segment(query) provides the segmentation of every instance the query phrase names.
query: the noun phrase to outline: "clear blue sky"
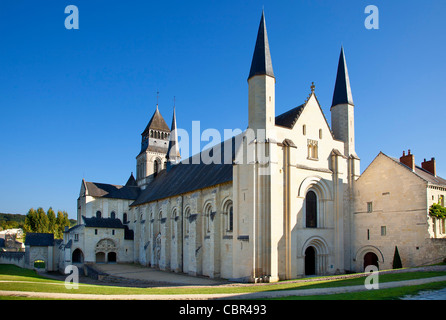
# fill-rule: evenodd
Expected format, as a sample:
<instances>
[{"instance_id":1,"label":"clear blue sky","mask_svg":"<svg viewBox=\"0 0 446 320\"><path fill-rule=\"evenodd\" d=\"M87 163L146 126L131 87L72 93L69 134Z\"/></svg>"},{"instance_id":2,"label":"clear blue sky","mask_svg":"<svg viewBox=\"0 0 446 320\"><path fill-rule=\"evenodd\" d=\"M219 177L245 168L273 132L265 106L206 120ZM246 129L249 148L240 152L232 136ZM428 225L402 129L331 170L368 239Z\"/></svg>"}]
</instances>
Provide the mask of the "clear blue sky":
<instances>
[{"instance_id":1,"label":"clear blue sky","mask_svg":"<svg viewBox=\"0 0 446 320\"><path fill-rule=\"evenodd\" d=\"M317 95L329 123L331 102L340 47L344 46L355 105L356 147L363 171L380 151L396 158L410 148L419 166L423 158L436 157L438 174L446 178L445 118L446 103L445 22L446 4L445 0L413 1L320 1L161 1L139 0L126 1L74 0L0 0L1 47L0 52L0 212L26 213L30 207L68 211L70 218L76 217L76 202L82 180L118 184L124 184L136 165L135 159L140 147L140 135L153 113L156 103L156 90L160 91L159 104L161 113L170 126L174 96L176 96L177 124L188 131L193 120L200 120L202 129L247 128L248 75L261 12L264 7L276 83L276 115L303 103L310 91L311 81L315 82ZM80 30L65 30L65 7L72 4L79 8ZM364 8L371 3L379 8L379 30L366 30Z\"/></svg>"}]
</instances>

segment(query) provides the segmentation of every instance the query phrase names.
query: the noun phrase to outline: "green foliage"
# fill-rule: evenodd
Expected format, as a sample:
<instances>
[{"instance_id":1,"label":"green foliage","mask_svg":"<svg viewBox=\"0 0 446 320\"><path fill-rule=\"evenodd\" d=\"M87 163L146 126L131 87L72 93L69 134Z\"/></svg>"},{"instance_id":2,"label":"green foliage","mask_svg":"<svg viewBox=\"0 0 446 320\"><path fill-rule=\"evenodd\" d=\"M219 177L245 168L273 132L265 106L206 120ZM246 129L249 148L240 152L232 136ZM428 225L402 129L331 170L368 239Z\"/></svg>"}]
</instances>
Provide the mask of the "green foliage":
<instances>
[{"instance_id":1,"label":"green foliage","mask_svg":"<svg viewBox=\"0 0 446 320\"><path fill-rule=\"evenodd\" d=\"M23 228L25 233L31 232L40 233L53 233L55 238L59 239L63 238L63 232L66 226L70 227L71 224L68 218L68 214L64 211L58 211L56 216L52 208L49 208L46 213L42 208L38 208L36 212L32 207L28 212L25 218L25 222Z\"/></svg>"},{"instance_id":2,"label":"green foliage","mask_svg":"<svg viewBox=\"0 0 446 320\"><path fill-rule=\"evenodd\" d=\"M429 215L433 217L445 219L446 217L446 208L442 206L439 204L434 203L429 209Z\"/></svg>"},{"instance_id":3,"label":"green foliage","mask_svg":"<svg viewBox=\"0 0 446 320\"><path fill-rule=\"evenodd\" d=\"M20 214L16 214L0 213L0 230L3 230L15 228L23 228L23 227L25 220L25 216Z\"/></svg>"}]
</instances>

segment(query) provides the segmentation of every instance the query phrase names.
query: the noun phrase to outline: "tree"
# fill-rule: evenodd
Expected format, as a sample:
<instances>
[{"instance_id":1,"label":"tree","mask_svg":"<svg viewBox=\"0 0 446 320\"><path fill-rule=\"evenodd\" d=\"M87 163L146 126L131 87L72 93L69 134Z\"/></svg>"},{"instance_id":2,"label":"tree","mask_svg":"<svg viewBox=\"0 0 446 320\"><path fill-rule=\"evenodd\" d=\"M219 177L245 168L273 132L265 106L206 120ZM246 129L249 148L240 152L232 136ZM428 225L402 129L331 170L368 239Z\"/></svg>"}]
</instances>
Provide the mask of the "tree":
<instances>
[{"instance_id":1,"label":"tree","mask_svg":"<svg viewBox=\"0 0 446 320\"><path fill-rule=\"evenodd\" d=\"M37 228L37 222L36 224L37 218L37 214L36 212L32 207L28 212L25 218L24 229L24 231L25 233L30 232L37 232L35 231Z\"/></svg>"},{"instance_id":2,"label":"tree","mask_svg":"<svg viewBox=\"0 0 446 320\"><path fill-rule=\"evenodd\" d=\"M35 232L44 233L48 233L49 231L49 221L48 217L43 209L44 208L39 207L37 210L37 227Z\"/></svg>"},{"instance_id":3,"label":"tree","mask_svg":"<svg viewBox=\"0 0 446 320\"><path fill-rule=\"evenodd\" d=\"M48 231L51 233L55 233L56 231L56 216L54 210L50 207L47 212L48 222L49 222L48 227Z\"/></svg>"},{"instance_id":4,"label":"tree","mask_svg":"<svg viewBox=\"0 0 446 320\"><path fill-rule=\"evenodd\" d=\"M63 238L63 233L66 226L70 227L70 222L68 218L68 214L64 211L58 211L56 217L54 210L50 207L47 213L41 208L38 208L37 211L32 208L29 210L25 218L23 229L25 233L33 232L34 233L53 233L55 238L59 239Z\"/></svg>"},{"instance_id":5,"label":"tree","mask_svg":"<svg viewBox=\"0 0 446 320\"><path fill-rule=\"evenodd\" d=\"M70 227L70 222L68 218L68 213L67 213L64 211L58 211L56 221L56 225L55 238L61 239L62 237L63 239L63 233L65 229L66 226Z\"/></svg>"}]
</instances>

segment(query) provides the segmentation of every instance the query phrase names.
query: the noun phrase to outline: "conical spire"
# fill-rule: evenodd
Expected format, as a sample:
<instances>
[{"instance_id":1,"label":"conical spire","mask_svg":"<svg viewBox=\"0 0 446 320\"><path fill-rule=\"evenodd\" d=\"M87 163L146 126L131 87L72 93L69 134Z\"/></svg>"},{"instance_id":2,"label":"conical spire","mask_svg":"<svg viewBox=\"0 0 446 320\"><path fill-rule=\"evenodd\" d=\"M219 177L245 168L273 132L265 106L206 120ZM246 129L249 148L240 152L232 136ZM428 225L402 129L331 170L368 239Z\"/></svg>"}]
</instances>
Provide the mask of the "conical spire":
<instances>
[{"instance_id":1,"label":"conical spire","mask_svg":"<svg viewBox=\"0 0 446 320\"><path fill-rule=\"evenodd\" d=\"M341 51L338 65L336 81L335 86L332 103L332 107L339 104L347 104L354 105L351 90L348 73L346 61L343 47L341 47Z\"/></svg>"},{"instance_id":2,"label":"conical spire","mask_svg":"<svg viewBox=\"0 0 446 320\"><path fill-rule=\"evenodd\" d=\"M144 136L150 130L157 130L162 131L169 132L170 130L160 112L157 103L156 108L156 110L142 134Z\"/></svg>"},{"instance_id":3,"label":"conical spire","mask_svg":"<svg viewBox=\"0 0 446 320\"><path fill-rule=\"evenodd\" d=\"M248 81L252 77L256 75L266 75L274 77L274 75L268 40L266 27L264 13L262 10L262 14L261 18L254 52L250 72L248 77Z\"/></svg>"},{"instance_id":4,"label":"conical spire","mask_svg":"<svg viewBox=\"0 0 446 320\"><path fill-rule=\"evenodd\" d=\"M172 162L175 163L179 161L180 157L177 128L176 121L175 107L174 106L173 115L171 129L171 134L169 142L168 149L166 157L168 161L168 162Z\"/></svg>"},{"instance_id":5,"label":"conical spire","mask_svg":"<svg viewBox=\"0 0 446 320\"><path fill-rule=\"evenodd\" d=\"M129 187L137 186L137 184L136 180L133 175L133 171L131 174L131 175L125 185L126 186L131 186Z\"/></svg>"}]
</instances>

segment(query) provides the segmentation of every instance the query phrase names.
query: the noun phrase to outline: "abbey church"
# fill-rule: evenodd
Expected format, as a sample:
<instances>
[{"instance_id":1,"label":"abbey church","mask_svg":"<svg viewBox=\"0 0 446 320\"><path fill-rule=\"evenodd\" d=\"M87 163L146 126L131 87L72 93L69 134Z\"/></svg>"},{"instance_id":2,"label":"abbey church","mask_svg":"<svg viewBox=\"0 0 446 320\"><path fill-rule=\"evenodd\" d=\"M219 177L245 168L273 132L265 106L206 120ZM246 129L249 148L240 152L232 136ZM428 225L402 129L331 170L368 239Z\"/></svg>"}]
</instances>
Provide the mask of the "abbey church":
<instances>
[{"instance_id":1,"label":"abbey church","mask_svg":"<svg viewBox=\"0 0 446 320\"><path fill-rule=\"evenodd\" d=\"M316 96L314 84L300 98L306 98L305 103L279 115L275 113L275 78L268 40L264 14L262 13L248 79L248 129L243 133L189 159L181 159L175 110L169 127L157 107L141 136L141 148L136 151L136 178L132 173L125 184L113 185L82 180L78 202L77 225L66 231L60 249L59 270L70 264L79 265L93 263L134 263L167 271L247 282L270 282L312 275L338 274L353 271L362 272L367 265L390 269L397 251L404 266L420 265L446 257L444 220L429 215L429 207L444 200L446 181L435 174L435 158L416 166L414 155L393 158L382 153L360 175L360 160L355 150L354 104L344 51L341 47L337 70L333 67L334 88L331 109L331 124L328 123ZM408 197L414 201L402 205L400 200ZM220 161L204 161L211 156Z\"/></svg>"}]
</instances>

